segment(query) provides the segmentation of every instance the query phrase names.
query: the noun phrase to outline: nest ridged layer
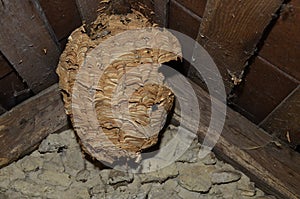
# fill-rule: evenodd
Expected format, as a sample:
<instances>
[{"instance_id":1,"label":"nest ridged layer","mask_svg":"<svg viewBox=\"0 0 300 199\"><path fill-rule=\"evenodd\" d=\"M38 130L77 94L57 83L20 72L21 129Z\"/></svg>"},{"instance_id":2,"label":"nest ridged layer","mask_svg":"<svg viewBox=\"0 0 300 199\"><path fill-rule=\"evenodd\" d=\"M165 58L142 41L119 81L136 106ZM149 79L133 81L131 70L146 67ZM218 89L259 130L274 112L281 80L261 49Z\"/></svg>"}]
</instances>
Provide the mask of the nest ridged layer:
<instances>
[{"instance_id":1,"label":"nest ridged layer","mask_svg":"<svg viewBox=\"0 0 300 199\"><path fill-rule=\"evenodd\" d=\"M69 38L65 49L60 58L57 70L59 77L59 84L63 97L66 112L71 118L74 127L80 139L84 150L98 160L111 163L120 158L125 157L135 158L135 154L157 143L158 136L173 105L174 99L174 94L164 83L164 77L159 71L161 64L173 60L177 60L181 55L180 45L177 39L166 30L155 30L150 33L146 29L154 26L139 12L134 11L126 15L113 15L101 14L89 27L91 28L87 32L84 25L74 31ZM84 105L92 101L97 120L97 127L91 127L90 123L86 122L86 117L93 113ZM140 35L124 34L120 37L117 36L126 31L140 29ZM94 93L92 100L87 91L91 86ZM143 47L143 42L152 44L155 48ZM94 68L81 72L84 65ZM96 84L93 82L98 74L102 74L97 78ZM118 47L113 41L117 37ZM124 52L120 53L120 48L124 47ZM96 69L101 72L92 74ZM80 113L86 116L76 116ZM135 49L127 52L126 49ZM164 49L173 49L171 52ZM96 130L101 129L102 133Z\"/></svg>"}]
</instances>

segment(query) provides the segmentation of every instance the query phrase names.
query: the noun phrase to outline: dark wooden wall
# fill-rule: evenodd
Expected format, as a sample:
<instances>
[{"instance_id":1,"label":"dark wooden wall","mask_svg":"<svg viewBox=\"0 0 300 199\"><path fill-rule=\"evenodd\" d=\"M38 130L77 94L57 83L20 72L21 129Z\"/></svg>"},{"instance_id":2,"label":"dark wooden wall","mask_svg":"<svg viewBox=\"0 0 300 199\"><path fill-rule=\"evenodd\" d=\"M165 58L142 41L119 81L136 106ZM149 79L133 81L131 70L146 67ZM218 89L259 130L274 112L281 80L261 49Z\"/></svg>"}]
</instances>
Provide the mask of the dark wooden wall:
<instances>
[{"instance_id":1,"label":"dark wooden wall","mask_svg":"<svg viewBox=\"0 0 300 199\"><path fill-rule=\"evenodd\" d=\"M300 122L299 93L300 71L298 63L300 63L300 3L296 0L292 0L288 3L282 0L269 0L263 1L249 0L245 1L227 0L222 1L212 0L142 0L138 1L128 0L116 1L112 0L115 8L122 10L122 5L130 5L146 14L162 26L166 26L186 34L195 39L207 49L215 61L221 73L225 83L229 104L234 108L256 124L293 145L300 144ZM69 34L82 23L92 21L103 4L100 0L25 0L21 2L14 0L2 0L0 10L0 114L10 109L19 103L57 82L55 71L59 56L65 45ZM186 62L183 72L196 82L204 87L201 79ZM242 81L235 85L232 79L233 75Z\"/></svg>"}]
</instances>

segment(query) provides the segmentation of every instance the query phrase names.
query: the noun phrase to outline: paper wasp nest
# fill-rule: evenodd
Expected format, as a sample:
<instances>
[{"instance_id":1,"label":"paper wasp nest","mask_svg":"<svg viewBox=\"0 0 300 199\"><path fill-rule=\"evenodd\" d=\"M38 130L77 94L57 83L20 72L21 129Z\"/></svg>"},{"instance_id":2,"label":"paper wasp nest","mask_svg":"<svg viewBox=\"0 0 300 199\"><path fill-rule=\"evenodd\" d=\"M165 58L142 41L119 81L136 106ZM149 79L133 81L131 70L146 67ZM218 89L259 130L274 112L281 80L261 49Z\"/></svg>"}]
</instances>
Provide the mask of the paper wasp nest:
<instances>
[{"instance_id":1,"label":"paper wasp nest","mask_svg":"<svg viewBox=\"0 0 300 199\"><path fill-rule=\"evenodd\" d=\"M147 41L168 49L173 49L173 53L157 48L153 49L140 47L149 33L145 29L137 37L131 34L126 34L122 36L117 45L112 42L104 43L109 39L125 31L153 27L151 23L139 12L134 11L126 15L112 15L102 14L87 28L83 26L75 30L69 38L66 48L60 58L57 70L59 77L59 84L63 97L66 112L71 118L74 127L80 139L83 149L93 157L101 161L112 163L123 157L135 158L137 153L156 144L158 140L158 136L173 105L174 95L170 89L163 85L163 75L158 71L162 63L178 59L181 55L180 45L177 39L167 30L157 30L154 36ZM87 121L91 114L85 104L93 101L97 119L97 128ZM92 82L93 71L98 69L102 75L96 85L90 88L88 84ZM78 75L79 71L85 64L96 68ZM120 54L120 49L124 46L136 47L136 49ZM92 89L94 93L94 98L88 97L88 89ZM95 56L95 50L101 51L99 57ZM98 132L97 129L102 129L103 133ZM75 87L76 81L79 86Z\"/></svg>"}]
</instances>

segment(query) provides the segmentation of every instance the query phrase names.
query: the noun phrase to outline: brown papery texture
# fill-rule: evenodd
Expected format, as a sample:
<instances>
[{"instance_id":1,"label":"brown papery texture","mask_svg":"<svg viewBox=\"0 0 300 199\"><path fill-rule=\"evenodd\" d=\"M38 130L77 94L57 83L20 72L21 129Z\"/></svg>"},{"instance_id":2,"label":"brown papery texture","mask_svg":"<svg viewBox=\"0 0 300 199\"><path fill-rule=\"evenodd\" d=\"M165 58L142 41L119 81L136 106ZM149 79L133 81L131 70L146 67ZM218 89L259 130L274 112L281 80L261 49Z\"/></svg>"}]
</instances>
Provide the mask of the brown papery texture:
<instances>
[{"instance_id":1,"label":"brown papery texture","mask_svg":"<svg viewBox=\"0 0 300 199\"><path fill-rule=\"evenodd\" d=\"M75 30L69 38L66 48L62 54L57 69L57 73L59 76L59 83L65 106L65 111L70 117L84 150L93 157L101 161L112 163L117 159L124 157L135 158L137 153L156 144L158 140L158 136L165 123L166 118L172 108L174 100L174 94L167 86L163 85L164 77L159 71L161 64L172 60L176 60L181 57L181 52L180 45L176 37L164 29L156 32L156 34L151 42L156 42L157 46L161 46L161 49L142 48L124 53L118 57L118 50L114 51L114 45L107 44L102 51L107 49L108 57L112 57L113 60L86 58L93 56L92 50L111 37L128 30L133 30L156 26L149 22L149 20L140 13L134 10L126 15L114 15L102 14L91 24L82 26ZM77 75L83 64L97 65L102 74L95 88L95 92L94 99L85 100L72 100L76 81L83 85L87 88L89 83L93 81L89 79L92 74L86 74L78 79ZM101 128L104 134L102 134L94 130L90 131L86 131L83 129L90 129L90 125L80 121L76 125L74 118L73 111L89 114L89 110L85 110L84 103L88 103L93 100L95 103L95 110L97 114L98 127ZM130 44L132 47L139 46L140 39L133 40L132 35L126 34L120 42L121 46ZM147 31L144 31L140 36L147 35ZM173 52L169 52L163 49L173 49ZM76 90L84 96L84 91ZM104 135L109 139L104 139Z\"/></svg>"}]
</instances>

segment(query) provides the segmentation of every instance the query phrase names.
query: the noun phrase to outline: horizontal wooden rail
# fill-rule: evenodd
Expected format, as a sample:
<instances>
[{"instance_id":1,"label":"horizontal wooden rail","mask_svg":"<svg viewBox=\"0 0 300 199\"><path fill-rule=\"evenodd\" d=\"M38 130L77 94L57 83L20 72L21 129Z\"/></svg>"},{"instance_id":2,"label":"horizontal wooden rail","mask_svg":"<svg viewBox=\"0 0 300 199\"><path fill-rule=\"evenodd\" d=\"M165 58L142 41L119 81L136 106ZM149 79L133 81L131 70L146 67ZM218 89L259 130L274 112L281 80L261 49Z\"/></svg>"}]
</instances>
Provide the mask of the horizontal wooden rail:
<instances>
[{"instance_id":1,"label":"horizontal wooden rail","mask_svg":"<svg viewBox=\"0 0 300 199\"><path fill-rule=\"evenodd\" d=\"M0 168L25 155L35 149L44 138L51 133L59 130L69 124L64 110L63 103L59 92L57 84L56 84L19 105L10 111L0 116Z\"/></svg>"}]
</instances>

